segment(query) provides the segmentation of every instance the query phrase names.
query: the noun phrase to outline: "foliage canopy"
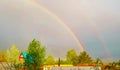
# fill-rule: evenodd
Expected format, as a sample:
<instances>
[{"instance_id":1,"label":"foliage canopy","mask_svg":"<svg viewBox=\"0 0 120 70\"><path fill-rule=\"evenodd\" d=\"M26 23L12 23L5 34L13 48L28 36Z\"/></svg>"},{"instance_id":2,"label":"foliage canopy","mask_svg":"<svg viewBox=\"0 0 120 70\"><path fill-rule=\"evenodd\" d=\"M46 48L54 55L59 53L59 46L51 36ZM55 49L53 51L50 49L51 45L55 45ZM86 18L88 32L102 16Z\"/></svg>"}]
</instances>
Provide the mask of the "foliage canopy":
<instances>
[{"instance_id":1,"label":"foliage canopy","mask_svg":"<svg viewBox=\"0 0 120 70\"><path fill-rule=\"evenodd\" d=\"M28 67L32 67L32 65L34 70L39 69L38 67L41 67L44 63L45 61L46 49L44 46L42 46L40 42L35 39L33 39L32 42L31 41L28 47L28 52L27 50L28 54L30 54L31 55L33 59L33 63L27 62L24 63L27 65L28 65ZM31 69L32 68L30 68L30 69Z\"/></svg>"}]
</instances>

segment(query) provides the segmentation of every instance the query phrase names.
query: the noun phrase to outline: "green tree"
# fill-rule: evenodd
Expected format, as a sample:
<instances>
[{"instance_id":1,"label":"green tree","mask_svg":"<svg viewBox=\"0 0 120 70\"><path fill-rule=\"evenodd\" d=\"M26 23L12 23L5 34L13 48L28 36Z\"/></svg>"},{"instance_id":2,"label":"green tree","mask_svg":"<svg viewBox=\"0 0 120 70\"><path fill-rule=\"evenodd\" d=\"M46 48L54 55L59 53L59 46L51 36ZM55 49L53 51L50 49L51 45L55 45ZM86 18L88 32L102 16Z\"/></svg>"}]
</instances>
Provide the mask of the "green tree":
<instances>
[{"instance_id":1,"label":"green tree","mask_svg":"<svg viewBox=\"0 0 120 70\"><path fill-rule=\"evenodd\" d=\"M60 64L69 64L66 59L60 59ZM58 66L59 59L55 61L55 65L56 63Z\"/></svg>"},{"instance_id":2,"label":"green tree","mask_svg":"<svg viewBox=\"0 0 120 70\"><path fill-rule=\"evenodd\" d=\"M103 65L103 63L101 59L100 58L96 58L95 63L95 64L99 65Z\"/></svg>"},{"instance_id":3,"label":"green tree","mask_svg":"<svg viewBox=\"0 0 120 70\"><path fill-rule=\"evenodd\" d=\"M93 62L92 58L84 51L83 52L82 51L78 57L79 63L82 64L92 64Z\"/></svg>"},{"instance_id":4,"label":"green tree","mask_svg":"<svg viewBox=\"0 0 120 70\"><path fill-rule=\"evenodd\" d=\"M120 60L116 62L115 63L116 67L120 68Z\"/></svg>"},{"instance_id":5,"label":"green tree","mask_svg":"<svg viewBox=\"0 0 120 70\"><path fill-rule=\"evenodd\" d=\"M40 42L34 39L33 38L32 43L31 41L28 48L28 52L27 50L28 54L30 54L31 55L34 61L33 65L34 69L34 70L38 70L40 66L41 67L44 63L45 62L46 48L43 46L42 46ZM32 64L28 64L30 65L31 68L32 66Z\"/></svg>"},{"instance_id":6,"label":"green tree","mask_svg":"<svg viewBox=\"0 0 120 70\"><path fill-rule=\"evenodd\" d=\"M55 60L53 56L48 56L46 59L46 63L44 64L55 64Z\"/></svg>"},{"instance_id":7,"label":"green tree","mask_svg":"<svg viewBox=\"0 0 120 70\"><path fill-rule=\"evenodd\" d=\"M78 61L77 60L77 54L75 50L76 49L72 49L68 51L66 57L67 63L75 65Z\"/></svg>"},{"instance_id":8,"label":"green tree","mask_svg":"<svg viewBox=\"0 0 120 70\"><path fill-rule=\"evenodd\" d=\"M61 58L60 63L61 64L70 64L66 61L68 60L62 60Z\"/></svg>"},{"instance_id":9,"label":"green tree","mask_svg":"<svg viewBox=\"0 0 120 70\"><path fill-rule=\"evenodd\" d=\"M72 62L74 63L72 63L75 67L78 63L79 65L79 57L77 55L75 58L73 58Z\"/></svg>"},{"instance_id":10,"label":"green tree","mask_svg":"<svg viewBox=\"0 0 120 70\"><path fill-rule=\"evenodd\" d=\"M120 68L120 59L117 63L119 66Z\"/></svg>"},{"instance_id":11,"label":"green tree","mask_svg":"<svg viewBox=\"0 0 120 70\"><path fill-rule=\"evenodd\" d=\"M14 45L13 44L9 50L7 50L6 54L6 58L7 62L10 62L14 64L18 64L19 62L19 58L20 52L18 48Z\"/></svg>"}]
</instances>

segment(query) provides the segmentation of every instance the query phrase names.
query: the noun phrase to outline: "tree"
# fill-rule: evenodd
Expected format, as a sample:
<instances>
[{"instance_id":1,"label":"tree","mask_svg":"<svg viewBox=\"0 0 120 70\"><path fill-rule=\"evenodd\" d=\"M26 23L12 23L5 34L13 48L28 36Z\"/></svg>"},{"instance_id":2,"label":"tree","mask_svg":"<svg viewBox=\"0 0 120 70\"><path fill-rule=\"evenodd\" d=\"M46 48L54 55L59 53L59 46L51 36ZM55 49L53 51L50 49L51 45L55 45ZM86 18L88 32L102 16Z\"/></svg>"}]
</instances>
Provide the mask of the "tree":
<instances>
[{"instance_id":1,"label":"tree","mask_svg":"<svg viewBox=\"0 0 120 70\"><path fill-rule=\"evenodd\" d=\"M13 44L9 50L7 50L6 54L6 58L7 62L10 62L14 64L18 64L19 62L18 58L19 59L20 52L18 48L14 45Z\"/></svg>"},{"instance_id":2,"label":"tree","mask_svg":"<svg viewBox=\"0 0 120 70\"><path fill-rule=\"evenodd\" d=\"M83 52L82 51L78 57L79 63L82 64L92 64L93 62L92 58L84 51Z\"/></svg>"},{"instance_id":3,"label":"tree","mask_svg":"<svg viewBox=\"0 0 120 70\"><path fill-rule=\"evenodd\" d=\"M66 61L68 60L65 60L61 59L60 62L60 64L70 64ZM57 63L58 65L58 60Z\"/></svg>"},{"instance_id":4,"label":"tree","mask_svg":"<svg viewBox=\"0 0 120 70\"><path fill-rule=\"evenodd\" d=\"M120 68L120 59L119 61L115 62L116 67ZM112 63L112 65L113 65L113 64Z\"/></svg>"},{"instance_id":5,"label":"tree","mask_svg":"<svg viewBox=\"0 0 120 70\"><path fill-rule=\"evenodd\" d=\"M6 62L6 56L5 58L6 52L5 51L1 51L0 54L0 62Z\"/></svg>"},{"instance_id":6,"label":"tree","mask_svg":"<svg viewBox=\"0 0 120 70\"><path fill-rule=\"evenodd\" d=\"M73 49L72 49L68 51L66 57L66 59L69 64L73 64L74 66L75 62L77 62L76 57L77 59L77 54L75 50Z\"/></svg>"},{"instance_id":7,"label":"tree","mask_svg":"<svg viewBox=\"0 0 120 70\"><path fill-rule=\"evenodd\" d=\"M31 55L34 61L33 65L34 69L35 70L40 69L37 67L41 66L40 67L44 64L45 61L46 49L44 46L42 46L40 42L34 39L33 38L32 43L31 41L28 47L28 51L27 51L29 55ZM29 64L30 66L31 68L31 64Z\"/></svg>"},{"instance_id":8,"label":"tree","mask_svg":"<svg viewBox=\"0 0 120 70\"><path fill-rule=\"evenodd\" d=\"M55 64L55 60L53 56L48 56L46 59L46 63L44 64Z\"/></svg>"},{"instance_id":9,"label":"tree","mask_svg":"<svg viewBox=\"0 0 120 70\"><path fill-rule=\"evenodd\" d=\"M60 64L66 64L66 61L61 59L60 58ZM57 65L59 61L59 60L57 60Z\"/></svg>"},{"instance_id":10,"label":"tree","mask_svg":"<svg viewBox=\"0 0 120 70\"><path fill-rule=\"evenodd\" d=\"M55 64L59 65L59 60L60 62L60 64L71 64L69 63L68 62L66 59L60 59L60 58L56 60L55 63Z\"/></svg>"},{"instance_id":11,"label":"tree","mask_svg":"<svg viewBox=\"0 0 120 70\"><path fill-rule=\"evenodd\" d=\"M99 65L103 65L103 63L101 59L100 58L96 58L95 63L95 64Z\"/></svg>"},{"instance_id":12,"label":"tree","mask_svg":"<svg viewBox=\"0 0 120 70\"><path fill-rule=\"evenodd\" d=\"M72 63L75 67L78 63L79 65L79 59L77 55L75 58L73 58L72 62L74 63Z\"/></svg>"}]
</instances>

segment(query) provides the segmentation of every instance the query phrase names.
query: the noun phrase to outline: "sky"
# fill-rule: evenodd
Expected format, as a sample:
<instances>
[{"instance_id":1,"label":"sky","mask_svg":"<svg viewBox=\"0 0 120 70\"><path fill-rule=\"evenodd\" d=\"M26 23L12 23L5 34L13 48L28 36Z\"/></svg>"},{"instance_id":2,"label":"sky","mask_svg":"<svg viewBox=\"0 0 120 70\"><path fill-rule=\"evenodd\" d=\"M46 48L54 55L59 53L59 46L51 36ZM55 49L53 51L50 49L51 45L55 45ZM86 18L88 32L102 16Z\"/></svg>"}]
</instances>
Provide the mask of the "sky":
<instances>
[{"instance_id":1,"label":"sky","mask_svg":"<svg viewBox=\"0 0 120 70\"><path fill-rule=\"evenodd\" d=\"M64 25L59 22L54 16L58 16L56 17L63 22L71 30L80 42L85 48L87 53L92 57L94 58L98 57L105 61L108 60L112 60L112 61L120 59L120 53L119 55L120 47L120 12L120 0L0 0L0 50L4 50L10 48L12 44L15 44L19 49L23 51L27 49L30 42L35 38L35 39L40 41L42 45L45 45L47 49L47 55L52 55L56 57L54 58L65 58L67 50L74 49L76 50L78 54L82 51L80 47L76 41L71 34Z\"/></svg>"}]
</instances>

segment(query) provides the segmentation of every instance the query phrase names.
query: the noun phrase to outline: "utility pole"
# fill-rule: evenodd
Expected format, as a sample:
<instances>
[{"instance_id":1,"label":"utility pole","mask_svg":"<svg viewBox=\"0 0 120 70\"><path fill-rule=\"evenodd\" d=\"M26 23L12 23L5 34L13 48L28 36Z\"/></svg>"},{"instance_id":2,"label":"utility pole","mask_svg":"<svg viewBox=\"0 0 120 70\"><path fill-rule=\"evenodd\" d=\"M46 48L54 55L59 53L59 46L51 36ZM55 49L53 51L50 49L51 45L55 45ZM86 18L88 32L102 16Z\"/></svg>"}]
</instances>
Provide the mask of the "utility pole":
<instances>
[{"instance_id":1,"label":"utility pole","mask_svg":"<svg viewBox=\"0 0 120 70\"><path fill-rule=\"evenodd\" d=\"M60 66L60 58L59 56L58 62L58 66Z\"/></svg>"}]
</instances>

